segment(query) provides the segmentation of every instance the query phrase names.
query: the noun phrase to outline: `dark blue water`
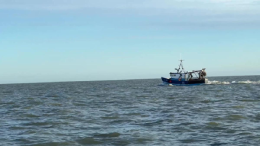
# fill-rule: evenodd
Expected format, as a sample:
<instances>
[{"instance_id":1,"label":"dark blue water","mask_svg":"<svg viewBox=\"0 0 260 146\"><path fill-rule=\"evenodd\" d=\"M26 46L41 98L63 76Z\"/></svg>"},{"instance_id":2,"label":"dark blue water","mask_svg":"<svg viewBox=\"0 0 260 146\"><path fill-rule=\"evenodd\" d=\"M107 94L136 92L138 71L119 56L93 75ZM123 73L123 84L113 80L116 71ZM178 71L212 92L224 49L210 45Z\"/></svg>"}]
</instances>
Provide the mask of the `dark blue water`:
<instances>
[{"instance_id":1,"label":"dark blue water","mask_svg":"<svg viewBox=\"0 0 260 146\"><path fill-rule=\"evenodd\" d=\"M84 82L51 83L31 84L18 84L0 85L0 145L7 146L68 146L97 145L140 146L144 145L151 146L163 145L168 146L176 145L209 146L229 146L260 145L260 76L242 76L240 77L211 77L209 84L197 86L170 86L162 85L160 79L140 80L110 81Z\"/></svg>"}]
</instances>

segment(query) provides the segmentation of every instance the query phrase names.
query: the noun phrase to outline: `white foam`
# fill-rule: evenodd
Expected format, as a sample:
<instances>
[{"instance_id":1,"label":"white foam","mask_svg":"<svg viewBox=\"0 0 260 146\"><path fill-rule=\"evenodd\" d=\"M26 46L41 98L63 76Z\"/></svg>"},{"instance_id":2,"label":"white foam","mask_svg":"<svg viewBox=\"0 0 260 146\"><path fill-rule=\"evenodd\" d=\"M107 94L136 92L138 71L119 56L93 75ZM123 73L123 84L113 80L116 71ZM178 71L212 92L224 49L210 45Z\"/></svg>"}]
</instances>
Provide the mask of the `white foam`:
<instances>
[{"instance_id":1,"label":"white foam","mask_svg":"<svg viewBox=\"0 0 260 146\"><path fill-rule=\"evenodd\" d=\"M252 81L248 80L246 81L239 81L236 83L243 84L260 84L260 81Z\"/></svg>"},{"instance_id":2,"label":"white foam","mask_svg":"<svg viewBox=\"0 0 260 146\"><path fill-rule=\"evenodd\" d=\"M231 83L227 81L220 81L212 80L214 81L209 81L205 84L260 84L260 81L252 81L248 80L244 81L232 81Z\"/></svg>"},{"instance_id":3,"label":"white foam","mask_svg":"<svg viewBox=\"0 0 260 146\"><path fill-rule=\"evenodd\" d=\"M223 82L214 80L215 81L209 81L205 84L230 84L230 82L224 81Z\"/></svg>"},{"instance_id":4,"label":"white foam","mask_svg":"<svg viewBox=\"0 0 260 146\"><path fill-rule=\"evenodd\" d=\"M213 85L221 85L236 84L260 84L260 81L252 81L248 80L244 81L231 81L233 82L225 81L215 81L217 80L209 81L209 80L204 84ZM157 86L173 86L173 84L162 83Z\"/></svg>"}]
</instances>

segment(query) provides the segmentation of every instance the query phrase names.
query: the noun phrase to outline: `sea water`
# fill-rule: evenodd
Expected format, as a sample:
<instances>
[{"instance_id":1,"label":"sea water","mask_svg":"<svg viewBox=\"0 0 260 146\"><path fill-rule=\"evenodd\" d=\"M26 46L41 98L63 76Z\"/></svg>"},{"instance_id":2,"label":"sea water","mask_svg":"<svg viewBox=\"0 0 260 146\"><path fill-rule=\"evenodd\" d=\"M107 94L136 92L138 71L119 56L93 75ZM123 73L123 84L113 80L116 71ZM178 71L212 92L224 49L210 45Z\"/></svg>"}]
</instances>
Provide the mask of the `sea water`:
<instances>
[{"instance_id":1,"label":"sea water","mask_svg":"<svg viewBox=\"0 0 260 146\"><path fill-rule=\"evenodd\" d=\"M260 145L260 76L243 76L239 77L209 77L208 84L196 86L161 86L161 79L107 81L83 82L47 83L29 84L16 84L0 85L0 145L7 146L70 146L93 145L144 146L171 146L175 145L210 146L217 146L224 145L231 146Z\"/></svg>"}]
</instances>

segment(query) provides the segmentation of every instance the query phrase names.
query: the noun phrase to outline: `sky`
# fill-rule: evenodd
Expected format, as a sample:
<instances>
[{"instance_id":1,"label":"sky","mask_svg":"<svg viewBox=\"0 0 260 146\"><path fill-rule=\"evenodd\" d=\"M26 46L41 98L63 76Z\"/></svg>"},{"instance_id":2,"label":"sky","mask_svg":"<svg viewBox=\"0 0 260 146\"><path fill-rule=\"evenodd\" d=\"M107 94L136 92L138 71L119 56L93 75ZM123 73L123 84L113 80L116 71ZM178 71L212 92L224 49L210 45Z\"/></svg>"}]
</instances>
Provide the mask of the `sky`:
<instances>
[{"instance_id":1,"label":"sky","mask_svg":"<svg viewBox=\"0 0 260 146\"><path fill-rule=\"evenodd\" d=\"M141 0L43 0L0 0L0 83L23 83L46 82L74 81L110 80L133 79L144 79L166 77L179 65L180 53L186 71L190 71L205 68L208 76L260 75L260 61L259 57L260 51L260 1L255 0Z\"/></svg>"}]
</instances>

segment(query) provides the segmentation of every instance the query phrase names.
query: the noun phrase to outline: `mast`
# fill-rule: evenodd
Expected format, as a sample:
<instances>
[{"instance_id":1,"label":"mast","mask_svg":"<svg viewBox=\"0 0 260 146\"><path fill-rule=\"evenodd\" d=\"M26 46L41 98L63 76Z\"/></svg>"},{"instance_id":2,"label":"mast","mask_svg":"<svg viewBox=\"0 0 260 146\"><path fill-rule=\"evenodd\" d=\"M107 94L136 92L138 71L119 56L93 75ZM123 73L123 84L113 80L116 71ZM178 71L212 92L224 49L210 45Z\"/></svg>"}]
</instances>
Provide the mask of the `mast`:
<instances>
[{"instance_id":1,"label":"mast","mask_svg":"<svg viewBox=\"0 0 260 146\"><path fill-rule=\"evenodd\" d=\"M179 68L175 70L177 70L177 73L182 73L183 72L184 73L185 72L182 62L185 61L181 59L180 62ZM180 71L180 69L181 69L181 70Z\"/></svg>"}]
</instances>

